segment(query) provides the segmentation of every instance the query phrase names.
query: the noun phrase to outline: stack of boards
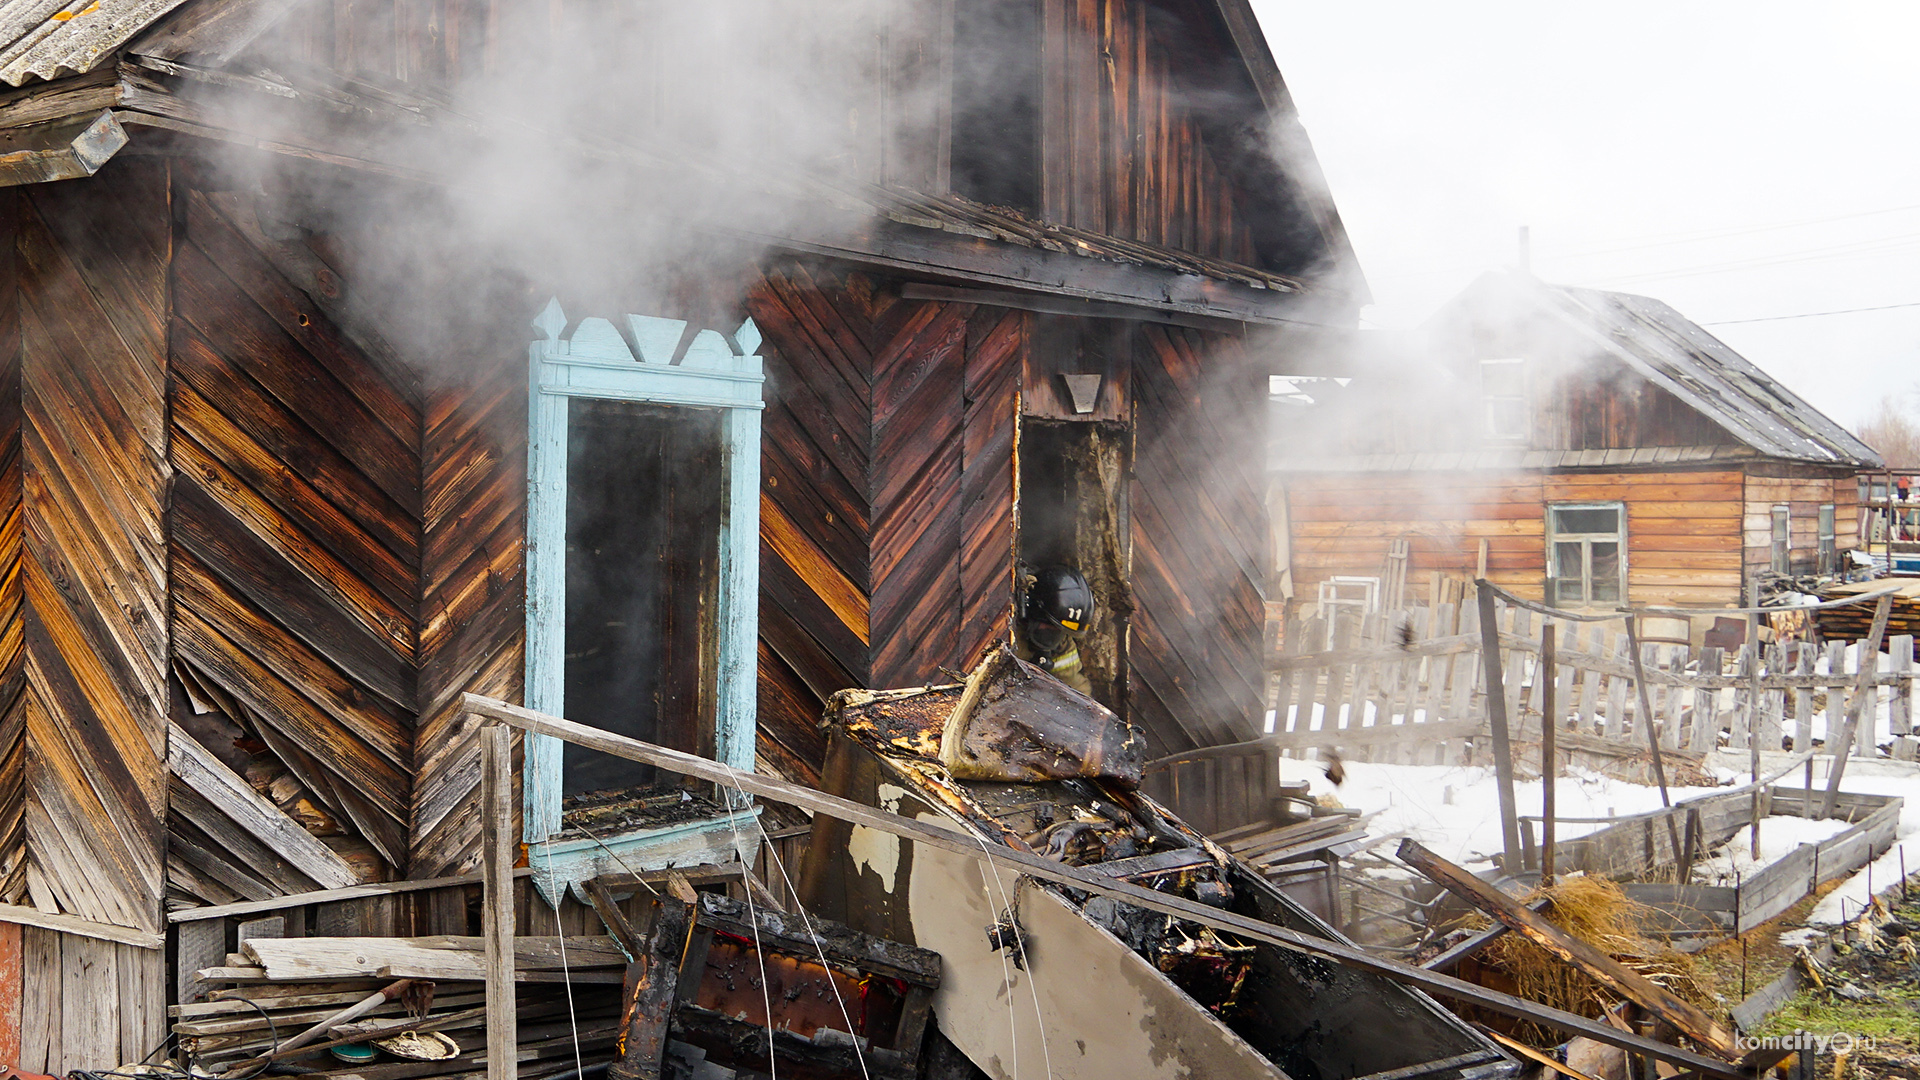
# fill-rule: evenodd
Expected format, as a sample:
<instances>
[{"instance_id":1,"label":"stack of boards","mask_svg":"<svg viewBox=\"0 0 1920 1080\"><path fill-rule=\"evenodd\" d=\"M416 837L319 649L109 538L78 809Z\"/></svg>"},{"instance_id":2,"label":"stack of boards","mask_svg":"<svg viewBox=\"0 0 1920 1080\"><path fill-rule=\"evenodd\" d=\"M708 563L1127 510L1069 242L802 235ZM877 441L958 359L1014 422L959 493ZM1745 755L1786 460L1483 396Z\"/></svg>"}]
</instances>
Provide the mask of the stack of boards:
<instances>
[{"instance_id":1,"label":"stack of boards","mask_svg":"<svg viewBox=\"0 0 1920 1080\"><path fill-rule=\"evenodd\" d=\"M346 1080L409 1080L420 1077L481 1077L485 1073L484 946L479 937L440 936L408 938L322 937L249 939L222 966L195 972L196 1000L170 1009L180 1050L201 1070L243 1079L265 1069L261 1059L312 1027L327 1025L303 1047L286 1052L275 1061ZM601 936L515 937L516 978L519 982L518 1069L523 1080L537 1080L608 1061L613 1057L625 957L610 938ZM353 1049L404 1031L441 1032L451 1039L459 1053L443 1060L421 1061ZM335 1024L343 1012L403 980L415 980L409 992Z\"/></svg>"}]
</instances>

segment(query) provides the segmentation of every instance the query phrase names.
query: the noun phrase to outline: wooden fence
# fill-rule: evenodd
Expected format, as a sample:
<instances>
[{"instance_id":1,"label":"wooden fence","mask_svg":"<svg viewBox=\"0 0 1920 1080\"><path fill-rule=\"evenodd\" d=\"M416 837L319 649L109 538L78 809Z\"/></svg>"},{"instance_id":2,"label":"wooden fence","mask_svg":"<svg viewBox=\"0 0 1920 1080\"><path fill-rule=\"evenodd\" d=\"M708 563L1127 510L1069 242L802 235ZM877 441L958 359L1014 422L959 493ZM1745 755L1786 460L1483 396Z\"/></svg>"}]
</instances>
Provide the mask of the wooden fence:
<instances>
[{"instance_id":1,"label":"wooden fence","mask_svg":"<svg viewBox=\"0 0 1920 1080\"><path fill-rule=\"evenodd\" d=\"M1483 732L1487 713L1477 605L1446 603L1408 611L1392 624L1376 618L1352 648L1278 655L1271 664L1269 732L1256 742L1283 756L1331 746L1350 759L1423 764L1459 761L1459 746ZM1803 750L1811 746L1814 716L1824 715L1828 731L1837 731L1858 678L1859 648L1840 641L1820 646L1796 642L1692 650L1682 643L1641 642L1652 723L1664 748L1699 755L1716 746L1746 747L1749 714L1756 710L1763 745ZM1573 751L1632 753L1648 746L1624 623L1554 621L1558 626L1555 704L1559 745ZM1540 634L1545 618L1527 609L1502 604L1498 609L1504 682L1516 739L1539 739L1544 682L1540 676ZM1891 637L1870 684L1875 706L1887 704L1894 737L1912 735L1913 638ZM1858 730L1855 754L1873 755L1874 711L1867 711ZM1294 642L1323 640L1304 627L1286 638Z\"/></svg>"}]
</instances>

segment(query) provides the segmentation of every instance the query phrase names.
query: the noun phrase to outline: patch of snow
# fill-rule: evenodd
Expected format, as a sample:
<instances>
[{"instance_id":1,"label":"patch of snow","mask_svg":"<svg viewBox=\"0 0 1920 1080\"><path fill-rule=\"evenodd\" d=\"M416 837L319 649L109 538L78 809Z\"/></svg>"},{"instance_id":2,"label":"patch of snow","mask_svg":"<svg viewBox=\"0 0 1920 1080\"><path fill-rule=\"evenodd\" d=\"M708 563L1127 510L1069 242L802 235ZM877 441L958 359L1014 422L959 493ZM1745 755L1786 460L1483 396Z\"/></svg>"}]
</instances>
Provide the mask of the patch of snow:
<instances>
[{"instance_id":1,"label":"patch of snow","mask_svg":"<svg viewBox=\"0 0 1920 1080\"><path fill-rule=\"evenodd\" d=\"M1797 948L1813 945L1826 936L1826 931L1815 927L1803 927L1781 933L1778 938L1780 944L1788 948Z\"/></svg>"},{"instance_id":2,"label":"patch of snow","mask_svg":"<svg viewBox=\"0 0 1920 1080\"><path fill-rule=\"evenodd\" d=\"M1775 814L1763 820L1761 831L1761 858L1756 862L1751 856L1751 826L1743 826L1718 854L1697 864L1696 871L1707 884L1730 886L1753 876L1755 872L1789 854L1802 845L1820 843L1852 827L1842 819L1816 820Z\"/></svg>"}]
</instances>

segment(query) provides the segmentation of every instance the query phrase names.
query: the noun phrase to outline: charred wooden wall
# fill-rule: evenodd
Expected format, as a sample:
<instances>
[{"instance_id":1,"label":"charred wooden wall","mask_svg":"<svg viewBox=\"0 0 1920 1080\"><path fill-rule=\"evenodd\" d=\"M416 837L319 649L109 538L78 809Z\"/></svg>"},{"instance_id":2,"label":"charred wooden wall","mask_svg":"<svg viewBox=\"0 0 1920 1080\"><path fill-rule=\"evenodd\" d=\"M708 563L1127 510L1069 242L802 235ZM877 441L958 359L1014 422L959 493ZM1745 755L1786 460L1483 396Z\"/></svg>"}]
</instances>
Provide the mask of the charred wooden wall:
<instances>
[{"instance_id":1,"label":"charred wooden wall","mask_svg":"<svg viewBox=\"0 0 1920 1080\"><path fill-rule=\"evenodd\" d=\"M1152 757L1256 736L1265 673L1259 653L1269 566L1264 464L1266 376L1237 361L1240 345L1228 337L1169 327L1143 327L1134 346L1135 476L1130 499L1133 593L1130 718L1147 732Z\"/></svg>"},{"instance_id":2,"label":"charred wooden wall","mask_svg":"<svg viewBox=\"0 0 1920 1080\"><path fill-rule=\"evenodd\" d=\"M1708 605L1738 601L1742 585L1740 554L1744 476L1737 469L1686 472L1584 473L1470 473L1424 472L1290 475L1285 480L1296 596L1311 602L1318 583L1333 575L1381 576L1391 540L1409 540L1408 596L1425 598L1431 572L1470 577L1476 572L1480 541L1488 543L1488 578L1526 597L1543 598L1546 572L1545 511L1551 502L1622 501L1627 505L1628 589L1633 602Z\"/></svg>"},{"instance_id":3,"label":"charred wooden wall","mask_svg":"<svg viewBox=\"0 0 1920 1080\"><path fill-rule=\"evenodd\" d=\"M846 687L914 685L939 678L939 667L965 667L1004 634L1012 602L1013 434L1027 314L1003 309L899 298L896 288L863 275L794 262L772 268L750 294L747 310L766 335L767 409L763 422L762 565L759 732L761 758L791 776L814 779L825 755L817 723L826 695Z\"/></svg>"}]
</instances>

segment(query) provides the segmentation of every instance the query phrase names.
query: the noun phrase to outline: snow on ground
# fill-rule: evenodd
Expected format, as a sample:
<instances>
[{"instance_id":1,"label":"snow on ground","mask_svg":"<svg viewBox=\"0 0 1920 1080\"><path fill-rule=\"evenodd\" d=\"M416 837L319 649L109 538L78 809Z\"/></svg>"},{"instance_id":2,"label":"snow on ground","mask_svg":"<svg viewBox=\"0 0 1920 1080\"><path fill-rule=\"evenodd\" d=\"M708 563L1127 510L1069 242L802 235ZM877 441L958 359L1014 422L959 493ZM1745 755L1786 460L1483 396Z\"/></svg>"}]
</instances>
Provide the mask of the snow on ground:
<instances>
[{"instance_id":1,"label":"snow on ground","mask_svg":"<svg viewBox=\"0 0 1920 1080\"><path fill-rule=\"evenodd\" d=\"M1345 761L1346 781L1337 788L1327 780L1317 760L1282 759L1280 773L1282 781L1312 780L1312 795L1332 794L1341 805L1374 815L1367 827L1374 836L1410 836L1449 860L1476 870L1488 868L1493 855L1502 849L1497 785L1492 767L1390 765ZM1604 827L1611 819L1658 808L1661 804L1659 790L1575 769L1575 774L1558 778L1556 790L1557 837L1570 838ZM1537 780L1516 784L1517 809L1520 816L1539 815L1542 809L1542 784ZM1673 788L1675 801L1713 789ZM1590 823L1568 823L1567 818L1609 819Z\"/></svg>"}]
</instances>

